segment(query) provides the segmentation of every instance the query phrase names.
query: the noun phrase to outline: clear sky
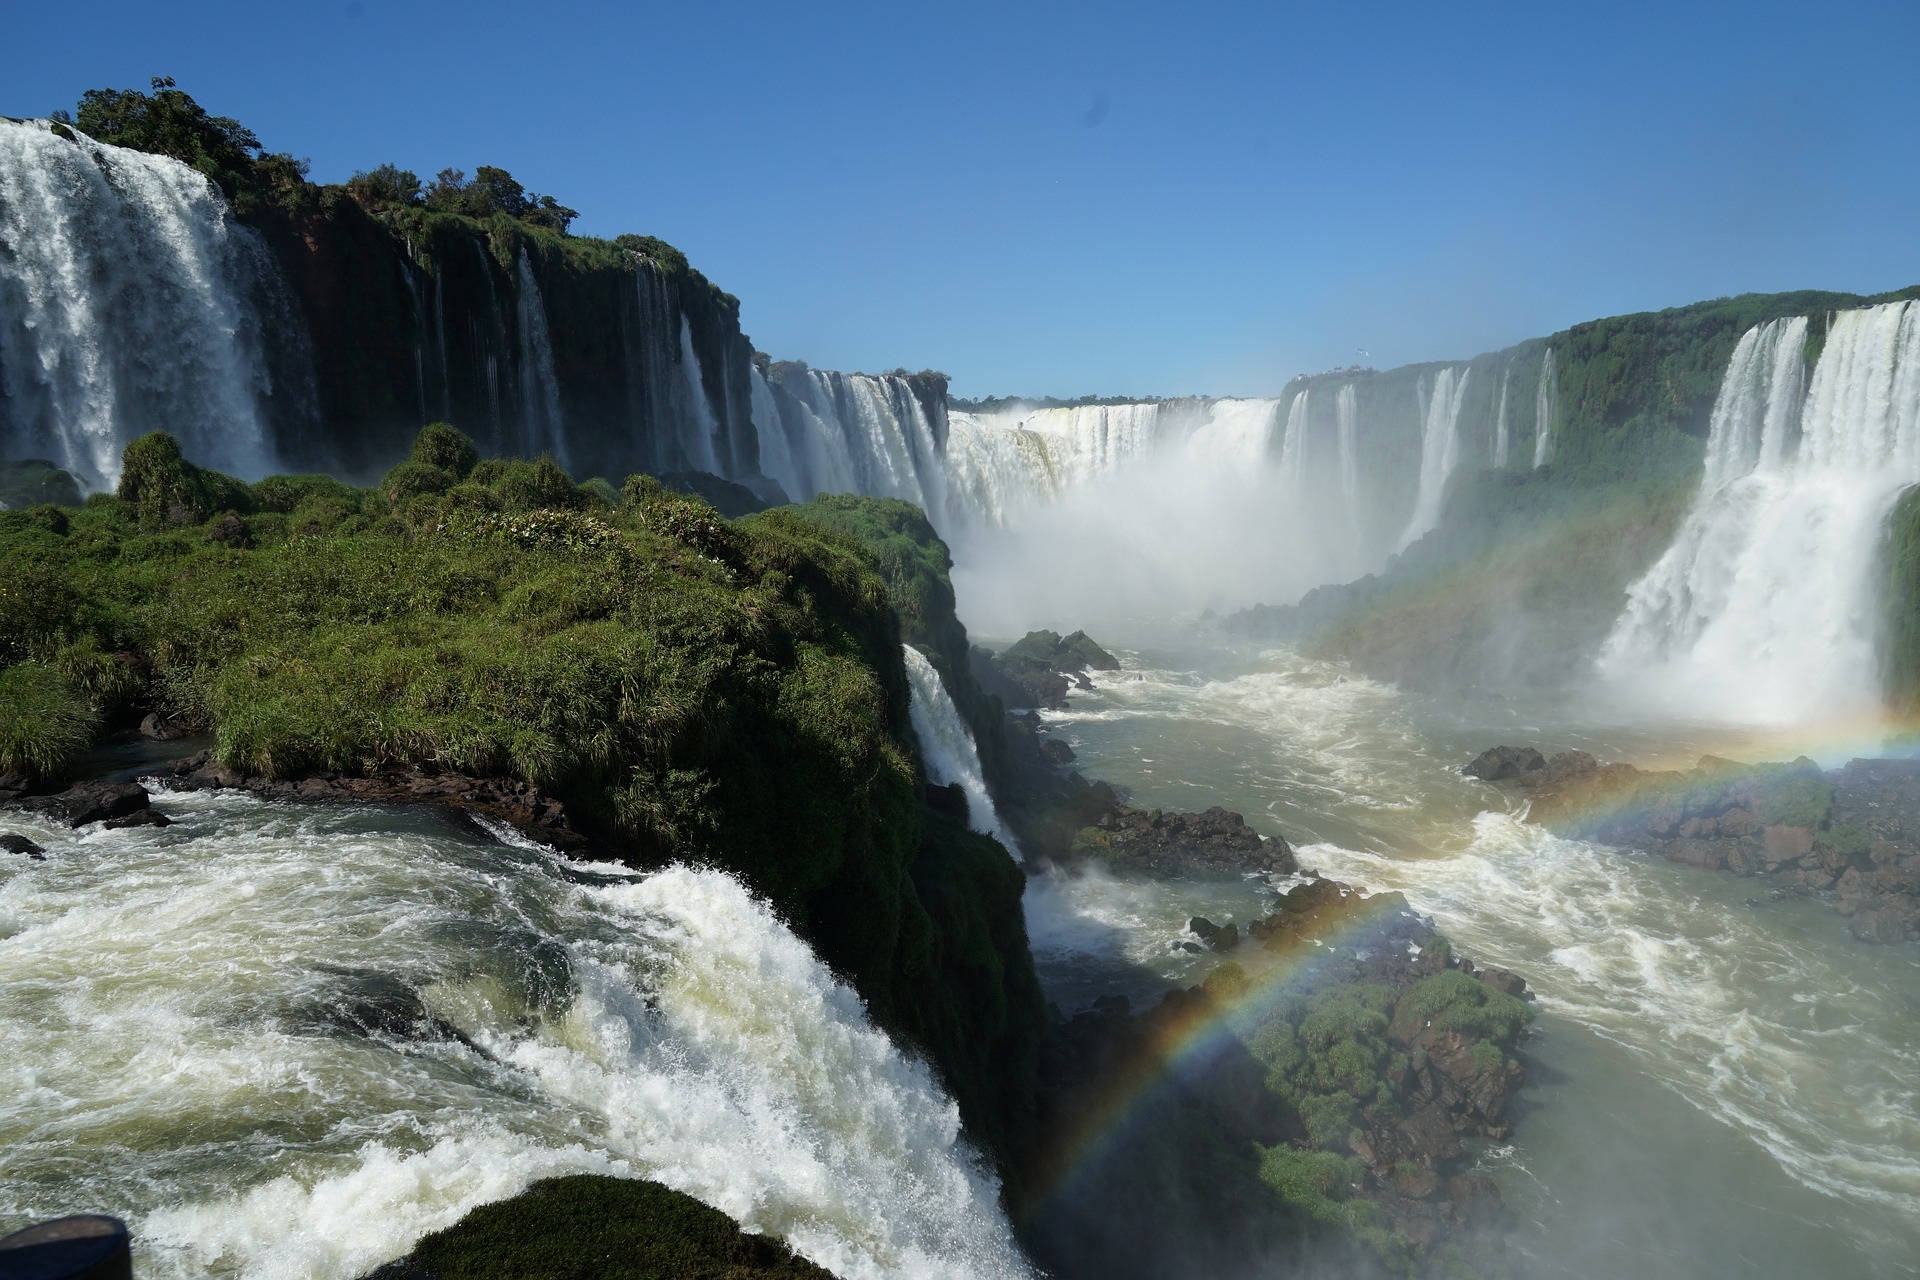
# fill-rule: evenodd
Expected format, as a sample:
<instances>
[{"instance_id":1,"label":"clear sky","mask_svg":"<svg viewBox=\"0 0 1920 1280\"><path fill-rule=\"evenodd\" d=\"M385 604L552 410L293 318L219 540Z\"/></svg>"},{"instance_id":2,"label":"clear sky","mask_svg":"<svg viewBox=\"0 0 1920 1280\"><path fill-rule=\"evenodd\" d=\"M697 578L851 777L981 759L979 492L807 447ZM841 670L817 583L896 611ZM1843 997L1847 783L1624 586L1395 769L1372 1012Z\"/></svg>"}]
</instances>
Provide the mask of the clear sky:
<instances>
[{"instance_id":1,"label":"clear sky","mask_svg":"<svg viewBox=\"0 0 1920 1280\"><path fill-rule=\"evenodd\" d=\"M160 73L332 181L389 160L422 173L492 163L582 212L576 232L658 234L743 301L743 324L761 350L835 369L944 368L960 394L1260 394L1304 370L1467 356L1588 318L1746 291L1816 287L1874 292L1920 282L1920 3L1159 5L429 4L411 0L330 0L304 5L100 2L8 5L0 114L41 115L95 86L139 86Z\"/></svg>"}]
</instances>

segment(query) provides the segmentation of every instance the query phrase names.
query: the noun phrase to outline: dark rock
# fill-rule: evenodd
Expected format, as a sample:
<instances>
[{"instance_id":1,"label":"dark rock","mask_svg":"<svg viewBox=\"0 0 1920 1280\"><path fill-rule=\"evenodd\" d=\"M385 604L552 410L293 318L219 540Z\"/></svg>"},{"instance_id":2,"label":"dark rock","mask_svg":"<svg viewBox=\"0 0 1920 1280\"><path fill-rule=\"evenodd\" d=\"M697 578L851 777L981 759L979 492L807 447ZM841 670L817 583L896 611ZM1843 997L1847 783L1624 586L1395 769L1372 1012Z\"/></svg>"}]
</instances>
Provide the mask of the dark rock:
<instances>
[{"instance_id":1,"label":"dark rock","mask_svg":"<svg viewBox=\"0 0 1920 1280\"><path fill-rule=\"evenodd\" d=\"M1057 767L1063 767L1074 762L1076 756L1069 744L1056 738L1042 738L1039 742L1039 750L1042 756L1048 763Z\"/></svg>"},{"instance_id":2,"label":"dark rock","mask_svg":"<svg viewBox=\"0 0 1920 1280\"><path fill-rule=\"evenodd\" d=\"M1909 916L1897 908L1889 907L1860 914L1851 922L1850 929L1854 936L1862 940L1887 945L1892 945L1905 941L1909 933Z\"/></svg>"},{"instance_id":3,"label":"dark rock","mask_svg":"<svg viewBox=\"0 0 1920 1280\"><path fill-rule=\"evenodd\" d=\"M13 832L0 832L0 851L23 855L35 860L45 861L45 849L27 837Z\"/></svg>"},{"instance_id":4,"label":"dark rock","mask_svg":"<svg viewBox=\"0 0 1920 1280\"><path fill-rule=\"evenodd\" d=\"M32 780L25 774L16 772L0 774L0 801L11 800L28 793L32 786Z\"/></svg>"},{"instance_id":5,"label":"dark rock","mask_svg":"<svg viewBox=\"0 0 1920 1280\"><path fill-rule=\"evenodd\" d=\"M1231 951L1239 945L1240 937L1237 924L1229 923L1219 929L1208 941L1213 950L1223 953Z\"/></svg>"},{"instance_id":6,"label":"dark rock","mask_svg":"<svg viewBox=\"0 0 1920 1280\"><path fill-rule=\"evenodd\" d=\"M157 712L147 714L140 724L139 731L144 738L157 741L173 741L187 736L188 730L177 722Z\"/></svg>"},{"instance_id":7,"label":"dark rock","mask_svg":"<svg viewBox=\"0 0 1920 1280\"><path fill-rule=\"evenodd\" d=\"M1188 923L1188 930L1204 941L1211 941L1220 931L1220 927L1203 917L1191 917Z\"/></svg>"},{"instance_id":8,"label":"dark rock","mask_svg":"<svg viewBox=\"0 0 1920 1280\"><path fill-rule=\"evenodd\" d=\"M965 823L969 814L969 803L965 791L958 783L942 786L930 784L926 787L926 803L930 808Z\"/></svg>"},{"instance_id":9,"label":"dark rock","mask_svg":"<svg viewBox=\"0 0 1920 1280\"><path fill-rule=\"evenodd\" d=\"M1504 969L1489 967L1476 973L1475 977L1483 983L1510 996L1523 999L1530 998L1525 979Z\"/></svg>"},{"instance_id":10,"label":"dark rock","mask_svg":"<svg viewBox=\"0 0 1920 1280\"><path fill-rule=\"evenodd\" d=\"M1466 776L1491 782L1518 778L1546 769L1546 761L1536 749L1529 747L1519 748L1499 745L1484 752L1462 770Z\"/></svg>"},{"instance_id":11,"label":"dark rock","mask_svg":"<svg viewBox=\"0 0 1920 1280\"><path fill-rule=\"evenodd\" d=\"M145 826L163 827L172 825L172 820L157 810L147 807L121 817L106 820L105 827L109 829L122 829Z\"/></svg>"},{"instance_id":12,"label":"dark rock","mask_svg":"<svg viewBox=\"0 0 1920 1280\"><path fill-rule=\"evenodd\" d=\"M95 822L124 817L148 806L149 794L136 783L83 782L57 794L26 801L24 807L75 828Z\"/></svg>"}]
</instances>

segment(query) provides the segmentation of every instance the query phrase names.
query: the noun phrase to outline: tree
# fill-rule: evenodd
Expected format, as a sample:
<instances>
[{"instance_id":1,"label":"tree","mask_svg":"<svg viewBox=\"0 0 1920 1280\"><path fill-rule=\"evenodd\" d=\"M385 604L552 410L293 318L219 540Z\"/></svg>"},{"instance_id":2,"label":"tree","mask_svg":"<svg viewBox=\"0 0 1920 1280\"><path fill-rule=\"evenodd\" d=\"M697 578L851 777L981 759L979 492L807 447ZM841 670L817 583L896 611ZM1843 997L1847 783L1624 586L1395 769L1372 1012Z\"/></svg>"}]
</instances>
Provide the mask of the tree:
<instances>
[{"instance_id":1,"label":"tree","mask_svg":"<svg viewBox=\"0 0 1920 1280\"><path fill-rule=\"evenodd\" d=\"M384 164L371 171L356 172L346 183L349 192L363 207L374 210L391 207L418 206L424 202L424 195L420 178L413 171L401 169L391 164Z\"/></svg>"},{"instance_id":2,"label":"tree","mask_svg":"<svg viewBox=\"0 0 1920 1280\"><path fill-rule=\"evenodd\" d=\"M284 153L265 153L257 136L233 118L211 115L169 77L153 77L150 94L137 90L88 89L81 97L76 118L59 111L54 116L102 142L173 158L189 165L216 183L225 195L243 206L256 198L298 192L303 186L309 163Z\"/></svg>"}]
</instances>

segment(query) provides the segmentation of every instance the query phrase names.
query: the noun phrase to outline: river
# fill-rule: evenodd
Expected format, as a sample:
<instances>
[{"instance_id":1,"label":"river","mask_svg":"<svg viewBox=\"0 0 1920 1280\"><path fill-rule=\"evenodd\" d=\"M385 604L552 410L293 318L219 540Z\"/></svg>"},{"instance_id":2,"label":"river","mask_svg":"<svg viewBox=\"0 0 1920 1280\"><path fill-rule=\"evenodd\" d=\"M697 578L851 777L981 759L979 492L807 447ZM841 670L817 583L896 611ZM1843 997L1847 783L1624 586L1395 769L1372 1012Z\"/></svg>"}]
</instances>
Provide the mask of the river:
<instances>
[{"instance_id":1,"label":"river","mask_svg":"<svg viewBox=\"0 0 1920 1280\"><path fill-rule=\"evenodd\" d=\"M1556 837L1521 821L1517 796L1461 776L1460 765L1500 741L1649 762L1738 749L1724 733L1615 723L1597 706L1436 702L1278 648L1199 649L1187 644L1123 651L1124 666L1045 719L1078 755L1077 768L1129 789L1134 804L1192 810L1220 803L1295 844L1301 866L1376 890L1399 889L1470 957L1522 973L1538 994L1538 1018L1525 1048L1532 1081L1510 1140L1477 1154L1514 1209L1513 1257L1525 1277L1900 1277L1920 1274L1920 966L1912 947L1878 947L1853 940L1839 915L1817 901L1770 901L1758 883ZM1113 990L1148 999L1167 985L1196 982L1217 959L1180 948L1189 915L1243 922L1258 915L1271 890L1262 879L1181 880L1158 886L1086 876L1038 881L1029 893L1030 930L1049 997L1069 1011Z\"/></svg>"}]
</instances>

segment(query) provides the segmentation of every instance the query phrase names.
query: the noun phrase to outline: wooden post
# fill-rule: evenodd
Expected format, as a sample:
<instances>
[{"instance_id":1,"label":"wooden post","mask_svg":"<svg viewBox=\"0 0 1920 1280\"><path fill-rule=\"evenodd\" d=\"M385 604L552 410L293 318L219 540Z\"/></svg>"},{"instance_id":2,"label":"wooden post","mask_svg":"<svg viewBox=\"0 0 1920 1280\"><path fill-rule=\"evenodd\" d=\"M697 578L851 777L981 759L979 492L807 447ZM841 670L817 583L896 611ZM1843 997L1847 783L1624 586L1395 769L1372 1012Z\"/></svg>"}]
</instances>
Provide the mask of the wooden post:
<instances>
[{"instance_id":1,"label":"wooden post","mask_svg":"<svg viewBox=\"0 0 1920 1280\"><path fill-rule=\"evenodd\" d=\"M132 1280L129 1231L120 1219L104 1215L74 1215L31 1226L0 1239L0 1280Z\"/></svg>"}]
</instances>

